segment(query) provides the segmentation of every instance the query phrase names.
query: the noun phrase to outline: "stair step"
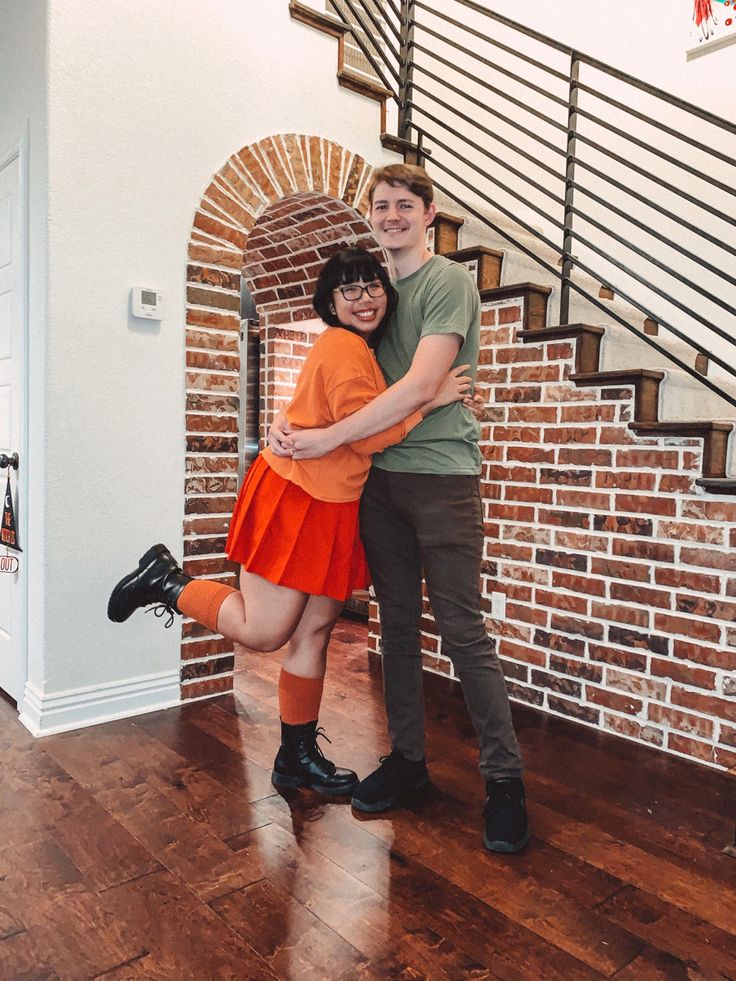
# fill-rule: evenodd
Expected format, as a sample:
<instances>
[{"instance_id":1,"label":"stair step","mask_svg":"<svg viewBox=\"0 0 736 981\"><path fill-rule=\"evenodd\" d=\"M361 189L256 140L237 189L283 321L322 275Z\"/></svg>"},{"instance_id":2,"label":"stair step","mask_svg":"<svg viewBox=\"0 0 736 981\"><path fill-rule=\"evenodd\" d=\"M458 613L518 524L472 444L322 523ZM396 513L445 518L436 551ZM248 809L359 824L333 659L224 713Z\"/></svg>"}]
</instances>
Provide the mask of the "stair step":
<instances>
[{"instance_id":1,"label":"stair step","mask_svg":"<svg viewBox=\"0 0 736 981\"><path fill-rule=\"evenodd\" d=\"M443 212L438 211L430 226L434 233L434 253L445 255L450 252L458 250L458 235L460 227L464 224L465 219Z\"/></svg>"},{"instance_id":2,"label":"stair step","mask_svg":"<svg viewBox=\"0 0 736 981\"><path fill-rule=\"evenodd\" d=\"M350 28L337 18L308 6L295 0L291 0L289 7L290 14L293 19L305 24L338 39L342 39Z\"/></svg>"},{"instance_id":3,"label":"stair step","mask_svg":"<svg viewBox=\"0 0 736 981\"><path fill-rule=\"evenodd\" d=\"M601 340L605 332L605 328L600 326L579 323L575 324L557 325L535 330L525 330L517 332L517 338L526 343L534 343L570 339L576 340L575 351L575 373L584 373L595 372L599 369Z\"/></svg>"},{"instance_id":4,"label":"stair step","mask_svg":"<svg viewBox=\"0 0 736 981\"><path fill-rule=\"evenodd\" d=\"M547 311L547 303L553 288L527 282L527 283L516 284L481 290L480 293L482 302L485 303L517 298L523 299L522 330L541 330L546 327Z\"/></svg>"},{"instance_id":5,"label":"stair step","mask_svg":"<svg viewBox=\"0 0 736 981\"><path fill-rule=\"evenodd\" d=\"M480 246L443 253L446 257L467 267L476 280L479 291L498 287L500 283L503 257L504 252Z\"/></svg>"},{"instance_id":6,"label":"stair step","mask_svg":"<svg viewBox=\"0 0 736 981\"><path fill-rule=\"evenodd\" d=\"M665 372L642 368L638 369L583 372L571 374L569 379L579 386L634 386L634 413L636 422L657 423L659 406L659 387L665 376Z\"/></svg>"},{"instance_id":7,"label":"stair step","mask_svg":"<svg viewBox=\"0 0 736 981\"><path fill-rule=\"evenodd\" d=\"M736 478L722 477L724 478L709 478L705 477L696 479L695 484L712 493L736 495Z\"/></svg>"},{"instance_id":8,"label":"stair step","mask_svg":"<svg viewBox=\"0 0 736 981\"><path fill-rule=\"evenodd\" d=\"M392 95L391 91L379 84L345 67L341 67L336 74L339 82L342 86L376 101L384 103Z\"/></svg>"},{"instance_id":9,"label":"stair step","mask_svg":"<svg viewBox=\"0 0 736 981\"><path fill-rule=\"evenodd\" d=\"M729 436L733 429L733 424L725 422L714 422L703 420L693 420L689 421L670 421L662 422L636 421L629 424L629 428L638 435L660 437L704 438L703 456L703 478L726 478L726 472Z\"/></svg>"},{"instance_id":10,"label":"stair step","mask_svg":"<svg viewBox=\"0 0 736 981\"><path fill-rule=\"evenodd\" d=\"M385 149L403 156L405 163L416 164L419 158L419 148L417 144L409 140L394 135L390 133L383 132L380 136L380 140L383 147ZM431 149L423 149L422 153L426 156L431 156Z\"/></svg>"}]
</instances>

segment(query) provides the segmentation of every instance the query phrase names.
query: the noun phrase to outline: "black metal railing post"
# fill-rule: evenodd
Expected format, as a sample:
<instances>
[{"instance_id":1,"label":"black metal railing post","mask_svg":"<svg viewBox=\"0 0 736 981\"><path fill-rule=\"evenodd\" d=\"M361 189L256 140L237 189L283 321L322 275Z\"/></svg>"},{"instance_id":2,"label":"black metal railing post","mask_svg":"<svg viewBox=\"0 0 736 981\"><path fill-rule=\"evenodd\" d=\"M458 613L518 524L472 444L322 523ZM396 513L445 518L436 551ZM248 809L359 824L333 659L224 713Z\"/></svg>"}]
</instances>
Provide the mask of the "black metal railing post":
<instances>
[{"instance_id":1,"label":"black metal railing post","mask_svg":"<svg viewBox=\"0 0 736 981\"><path fill-rule=\"evenodd\" d=\"M398 136L402 139L410 139L411 121L412 114L411 105L411 91L413 83L413 53L412 49L414 43L413 0L401 0L401 39L399 72L400 76L399 97Z\"/></svg>"},{"instance_id":2,"label":"black metal railing post","mask_svg":"<svg viewBox=\"0 0 736 981\"><path fill-rule=\"evenodd\" d=\"M580 63L574 50L571 54L568 109L565 190L564 223L562 257L561 286L559 320L561 324L569 323L570 291L570 282L573 266L573 228L575 181L575 165L578 117L578 88Z\"/></svg>"}]
</instances>

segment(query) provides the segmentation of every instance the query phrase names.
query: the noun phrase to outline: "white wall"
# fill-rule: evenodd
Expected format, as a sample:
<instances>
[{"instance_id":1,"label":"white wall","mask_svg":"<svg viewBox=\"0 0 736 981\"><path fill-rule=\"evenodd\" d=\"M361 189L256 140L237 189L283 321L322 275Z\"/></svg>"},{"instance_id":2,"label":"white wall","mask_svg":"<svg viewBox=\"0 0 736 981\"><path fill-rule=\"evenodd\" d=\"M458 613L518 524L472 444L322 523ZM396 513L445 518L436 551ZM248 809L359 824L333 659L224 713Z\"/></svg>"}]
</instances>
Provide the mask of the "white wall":
<instances>
[{"instance_id":1,"label":"white wall","mask_svg":"<svg viewBox=\"0 0 736 981\"><path fill-rule=\"evenodd\" d=\"M90 4L84 0L51 0L49 30L50 87L49 108L50 253L47 500L49 533L47 579L45 692L54 692L178 669L179 630L164 631L160 621L138 615L121 627L106 621L106 603L111 587L149 545L163 540L181 557L184 477L184 309L187 244L195 207L214 172L240 147L276 132L299 132L329 137L373 161L381 158L378 105L337 87L335 41L289 19L287 1L223 0L219 3L119 0L114 4ZM128 318L128 290L135 283L161 289L167 311L161 325L137 327Z\"/></svg>"},{"instance_id":2,"label":"white wall","mask_svg":"<svg viewBox=\"0 0 736 981\"><path fill-rule=\"evenodd\" d=\"M21 530L26 532L21 560L27 574L31 613L28 626L29 673L34 682L42 678L42 654L45 643L44 619L33 615L34 610L43 608L45 588L45 503L43 481L45 450L45 425L44 412L47 234L47 150L46 127L47 69L46 58L46 0L0 0L0 158L19 142L23 144L22 161L28 186L27 215L29 273L28 280L28 319L30 330L27 368L29 380L28 416L28 450L20 474Z\"/></svg>"}]
</instances>

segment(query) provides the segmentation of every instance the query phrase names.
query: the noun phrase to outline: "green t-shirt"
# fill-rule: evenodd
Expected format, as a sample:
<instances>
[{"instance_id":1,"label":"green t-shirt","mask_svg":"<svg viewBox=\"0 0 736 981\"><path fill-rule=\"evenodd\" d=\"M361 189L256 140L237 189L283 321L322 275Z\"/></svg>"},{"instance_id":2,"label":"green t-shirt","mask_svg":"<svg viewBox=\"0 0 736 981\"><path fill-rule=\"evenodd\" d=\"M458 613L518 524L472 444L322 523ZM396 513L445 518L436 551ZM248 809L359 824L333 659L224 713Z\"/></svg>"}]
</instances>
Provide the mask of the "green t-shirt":
<instances>
[{"instance_id":1,"label":"green t-shirt","mask_svg":"<svg viewBox=\"0 0 736 981\"><path fill-rule=\"evenodd\" d=\"M480 297L474 281L466 268L442 256L434 256L409 276L393 282L399 296L399 304L378 351L378 359L388 385L392 385L408 372L421 337L454 332L464 339L453 365L471 364L470 374L475 379L479 348L480 318ZM434 411L411 431L403 441L373 456L373 465L388 471L439 474L476 474L480 472L482 459L478 445L480 425L468 410L457 402Z\"/></svg>"}]
</instances>

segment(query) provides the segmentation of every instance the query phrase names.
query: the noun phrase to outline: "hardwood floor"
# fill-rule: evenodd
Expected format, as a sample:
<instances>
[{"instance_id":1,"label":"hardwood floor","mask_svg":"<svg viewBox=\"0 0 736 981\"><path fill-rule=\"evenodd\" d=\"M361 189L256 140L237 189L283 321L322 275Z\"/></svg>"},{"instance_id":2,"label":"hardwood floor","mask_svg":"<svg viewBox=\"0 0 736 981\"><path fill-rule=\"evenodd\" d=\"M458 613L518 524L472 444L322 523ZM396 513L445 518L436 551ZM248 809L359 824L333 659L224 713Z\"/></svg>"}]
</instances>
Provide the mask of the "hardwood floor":
<instances>
[{"instance_id":1,"label":"hardwood floor","mask_svg":"<svg viewBox=\"0 0 736 981\"><path fill-rule=\"evenodd\" d=\"M425 799L410 808L372 817L353 813L348 803L299 792L276 794L269 781L278 733L278 656L239 654L234 695L36 741L20 726L12 706L0 702L3 777L0 792L0 979L7 981L178 979L347 979L520 979L736 979L736 861L721 853L734 831L734 779L524 708L513 709L525 757L533 839L524 854L506 857L488 855L480 846L481 783L476 770L474 740L461 698L429 679L427 695L428 762L434 782ZM365 627L344 620L335 632L321 721L333 741L326 754L365 775L387 749L378 665L365 659Z\"/></svg>"}]
</instances>

